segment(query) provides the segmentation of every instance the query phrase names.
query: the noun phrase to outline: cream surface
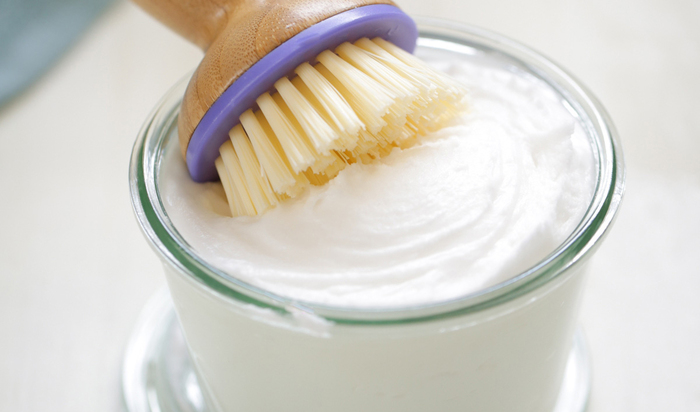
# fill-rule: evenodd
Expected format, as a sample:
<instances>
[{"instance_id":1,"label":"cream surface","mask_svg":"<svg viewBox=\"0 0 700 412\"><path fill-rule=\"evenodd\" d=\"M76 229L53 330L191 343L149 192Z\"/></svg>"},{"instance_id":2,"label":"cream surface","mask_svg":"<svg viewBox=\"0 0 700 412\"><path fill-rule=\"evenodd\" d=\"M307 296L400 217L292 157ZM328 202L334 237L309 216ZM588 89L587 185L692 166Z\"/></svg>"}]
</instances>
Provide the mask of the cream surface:
<instances>
[{"instance_id":1,"label":"cream surface","mask_svg":"<svg viewBox=\"0 0 700 412\"><path fill-rule=\"evenodd\" d=\"M396 307L438 302L462 296L509 279L532 266L553 251L571 234L588 207L596 179L590 144L578 121L563 107L561 100L544 82L523 73L503 68L481 55L468 61L437 65L468 86L471 111L452 126L428 136L420 145L406 150L395 149L390 156L371 165L351 165L324 187L314 187L299 198L287 202L257 218L229 218L222 188L217 184L196 184L190 180L173 138L162 166L159 183L165 208L178 231L204 260L242 280L271 292L303 301L338 306L365 307Z\"/></svg>"}]
</instances>

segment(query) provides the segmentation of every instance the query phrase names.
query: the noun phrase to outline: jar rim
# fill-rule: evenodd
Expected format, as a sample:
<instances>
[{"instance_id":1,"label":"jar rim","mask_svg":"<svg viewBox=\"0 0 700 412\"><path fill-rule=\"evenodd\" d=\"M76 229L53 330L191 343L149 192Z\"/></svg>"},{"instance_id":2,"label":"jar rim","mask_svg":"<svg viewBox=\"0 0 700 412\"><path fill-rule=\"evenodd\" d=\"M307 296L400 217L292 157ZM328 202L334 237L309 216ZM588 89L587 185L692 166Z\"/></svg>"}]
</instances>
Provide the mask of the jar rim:
<instances>
[{"instance_id":1,"label":"jar rim","mask_svg":"<svg viewBox=\"0 0 700 412\"><path fill-rule=\"evenodd\" d=\"M541 79L556 91L576 114L593 143L597 172L597 181L589 208L574 232L556 249L534 266L507 280L478 291L444 301L400 307L363 308L334 306L301 301L276 294L252 285L209 265L190 248L170 222L161 200L156 182L165 139L174 129L188 76L179 82L165 95L148 116L138 135L133 148L129 174L132 207L142 230L153 248L160 257L210 290L238 301L284 313L294 308L340 323L383 324L415 322L453 316L480 310L510 301L557 278L571 267L582 263L600 243L616 217L622 198L625 182L625 169L618 135L607 112L589 90L566 71L539 53L509 38L475 27L439 19L414 16L419 28L419 46L433 43L433 47L463 47L485 51L499 55Z\"/></svg>"}]
</instances>

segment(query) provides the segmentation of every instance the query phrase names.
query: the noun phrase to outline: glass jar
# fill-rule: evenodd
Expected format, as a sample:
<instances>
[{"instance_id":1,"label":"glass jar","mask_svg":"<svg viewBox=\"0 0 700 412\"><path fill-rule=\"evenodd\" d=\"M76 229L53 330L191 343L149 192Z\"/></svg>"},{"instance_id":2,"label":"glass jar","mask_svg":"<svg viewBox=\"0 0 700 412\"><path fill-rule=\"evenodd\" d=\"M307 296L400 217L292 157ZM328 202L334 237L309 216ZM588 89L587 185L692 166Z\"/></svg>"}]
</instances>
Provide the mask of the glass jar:
<instances>
[{"instance_id":1,"label":"glass jar","mask_svg":"<svg viewBox=\"0 0 700 412\"><path fill-rule=\"evenodd\" d=\"M134 147L129 175L134 210L143 231L163 263L170 292L196 376L187 376L155 355L166 378L154 384L147 369L139 369L134 353L163 350L163 341L148 349L140 336L157 330L153 316L142 324L132 341L125 365L125 397L130 410L156 410L148 390L142 390L142 409L132 381L138 376L157 393L159 410L165 401L172 410L263 411L445 411L511 412L516 411L580 411L585 407L588 387L587 362L580 341L575 341L577 314L588 260L600 244L619 207L624 185L624 166L616 133L608 116L597 100L574 78L552 62L517 42L480 29L433 19L417 19L421 33L416 54L435 54L457 60L481 53L489 54L514 70L520 70L542 79L560 95L563 103L576 116L590 138L595 158L597 178L593 199L582 221L569 238L537 265L507 281L457 299L420 306L369 310L300 303L255 287L209 265L192 250L170 222L159 195L158 176L161 157L168 142L176 138L176 120L186 81L179 82L158 104L141 131ZM182 375L187 396L164 390ZM186 358L181 365L190 365Z\"/></svg>"}]
</instances>

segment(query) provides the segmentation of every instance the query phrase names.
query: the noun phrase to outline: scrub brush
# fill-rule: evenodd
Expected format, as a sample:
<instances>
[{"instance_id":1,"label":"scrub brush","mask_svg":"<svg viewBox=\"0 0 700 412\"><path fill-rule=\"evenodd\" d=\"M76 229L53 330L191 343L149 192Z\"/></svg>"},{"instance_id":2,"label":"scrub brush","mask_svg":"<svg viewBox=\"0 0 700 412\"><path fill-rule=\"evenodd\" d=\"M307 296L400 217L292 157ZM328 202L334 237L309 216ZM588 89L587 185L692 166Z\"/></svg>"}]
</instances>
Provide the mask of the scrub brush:
<instances>
[{"instance_id":1,"label":"scrub brush","mask_svg":"<svg viewBox=\"0 0 700 412\"><path fill-rule=\"evenodd\" d=\"M324 185L347 165L356 162L367 163L390 153L395 147L406 148L414 144L419 136L442 126L464 109L464 91L459 85L411 55L417 41L417 28L412 20L389 0L134 0L151 14L205 50L206 54L189 83L181 108L178 123L180 147L193 181L204 182L220 178L233 216L259 214L283 200L297 196L309 185Z\"/></svg>"}]
</instances>

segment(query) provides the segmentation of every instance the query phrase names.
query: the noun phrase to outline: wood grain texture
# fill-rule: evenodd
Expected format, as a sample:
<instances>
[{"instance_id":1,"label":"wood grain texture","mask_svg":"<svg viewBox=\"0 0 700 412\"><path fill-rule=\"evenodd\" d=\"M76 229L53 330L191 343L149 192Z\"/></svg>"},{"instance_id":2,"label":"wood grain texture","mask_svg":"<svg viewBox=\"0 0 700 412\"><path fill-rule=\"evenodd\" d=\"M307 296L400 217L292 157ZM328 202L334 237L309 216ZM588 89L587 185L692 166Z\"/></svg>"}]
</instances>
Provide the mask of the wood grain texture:
<instances>
[{"instance_id":1,"label":"wood grain texture","mask_svg":"<svg viewBox=\"0 0 700 412\"><path fill-rule=\"evenodd\" d=\"M278 46L303 30L334 15L357 7L374 4L395 4L390 0L134 0L149 13L180 34L205 50L205 55L190 81L182 105L178 122L180 147L184 157L192 134L208 109L231 84L255 63Z\"/></svg>"}]
</instances>

